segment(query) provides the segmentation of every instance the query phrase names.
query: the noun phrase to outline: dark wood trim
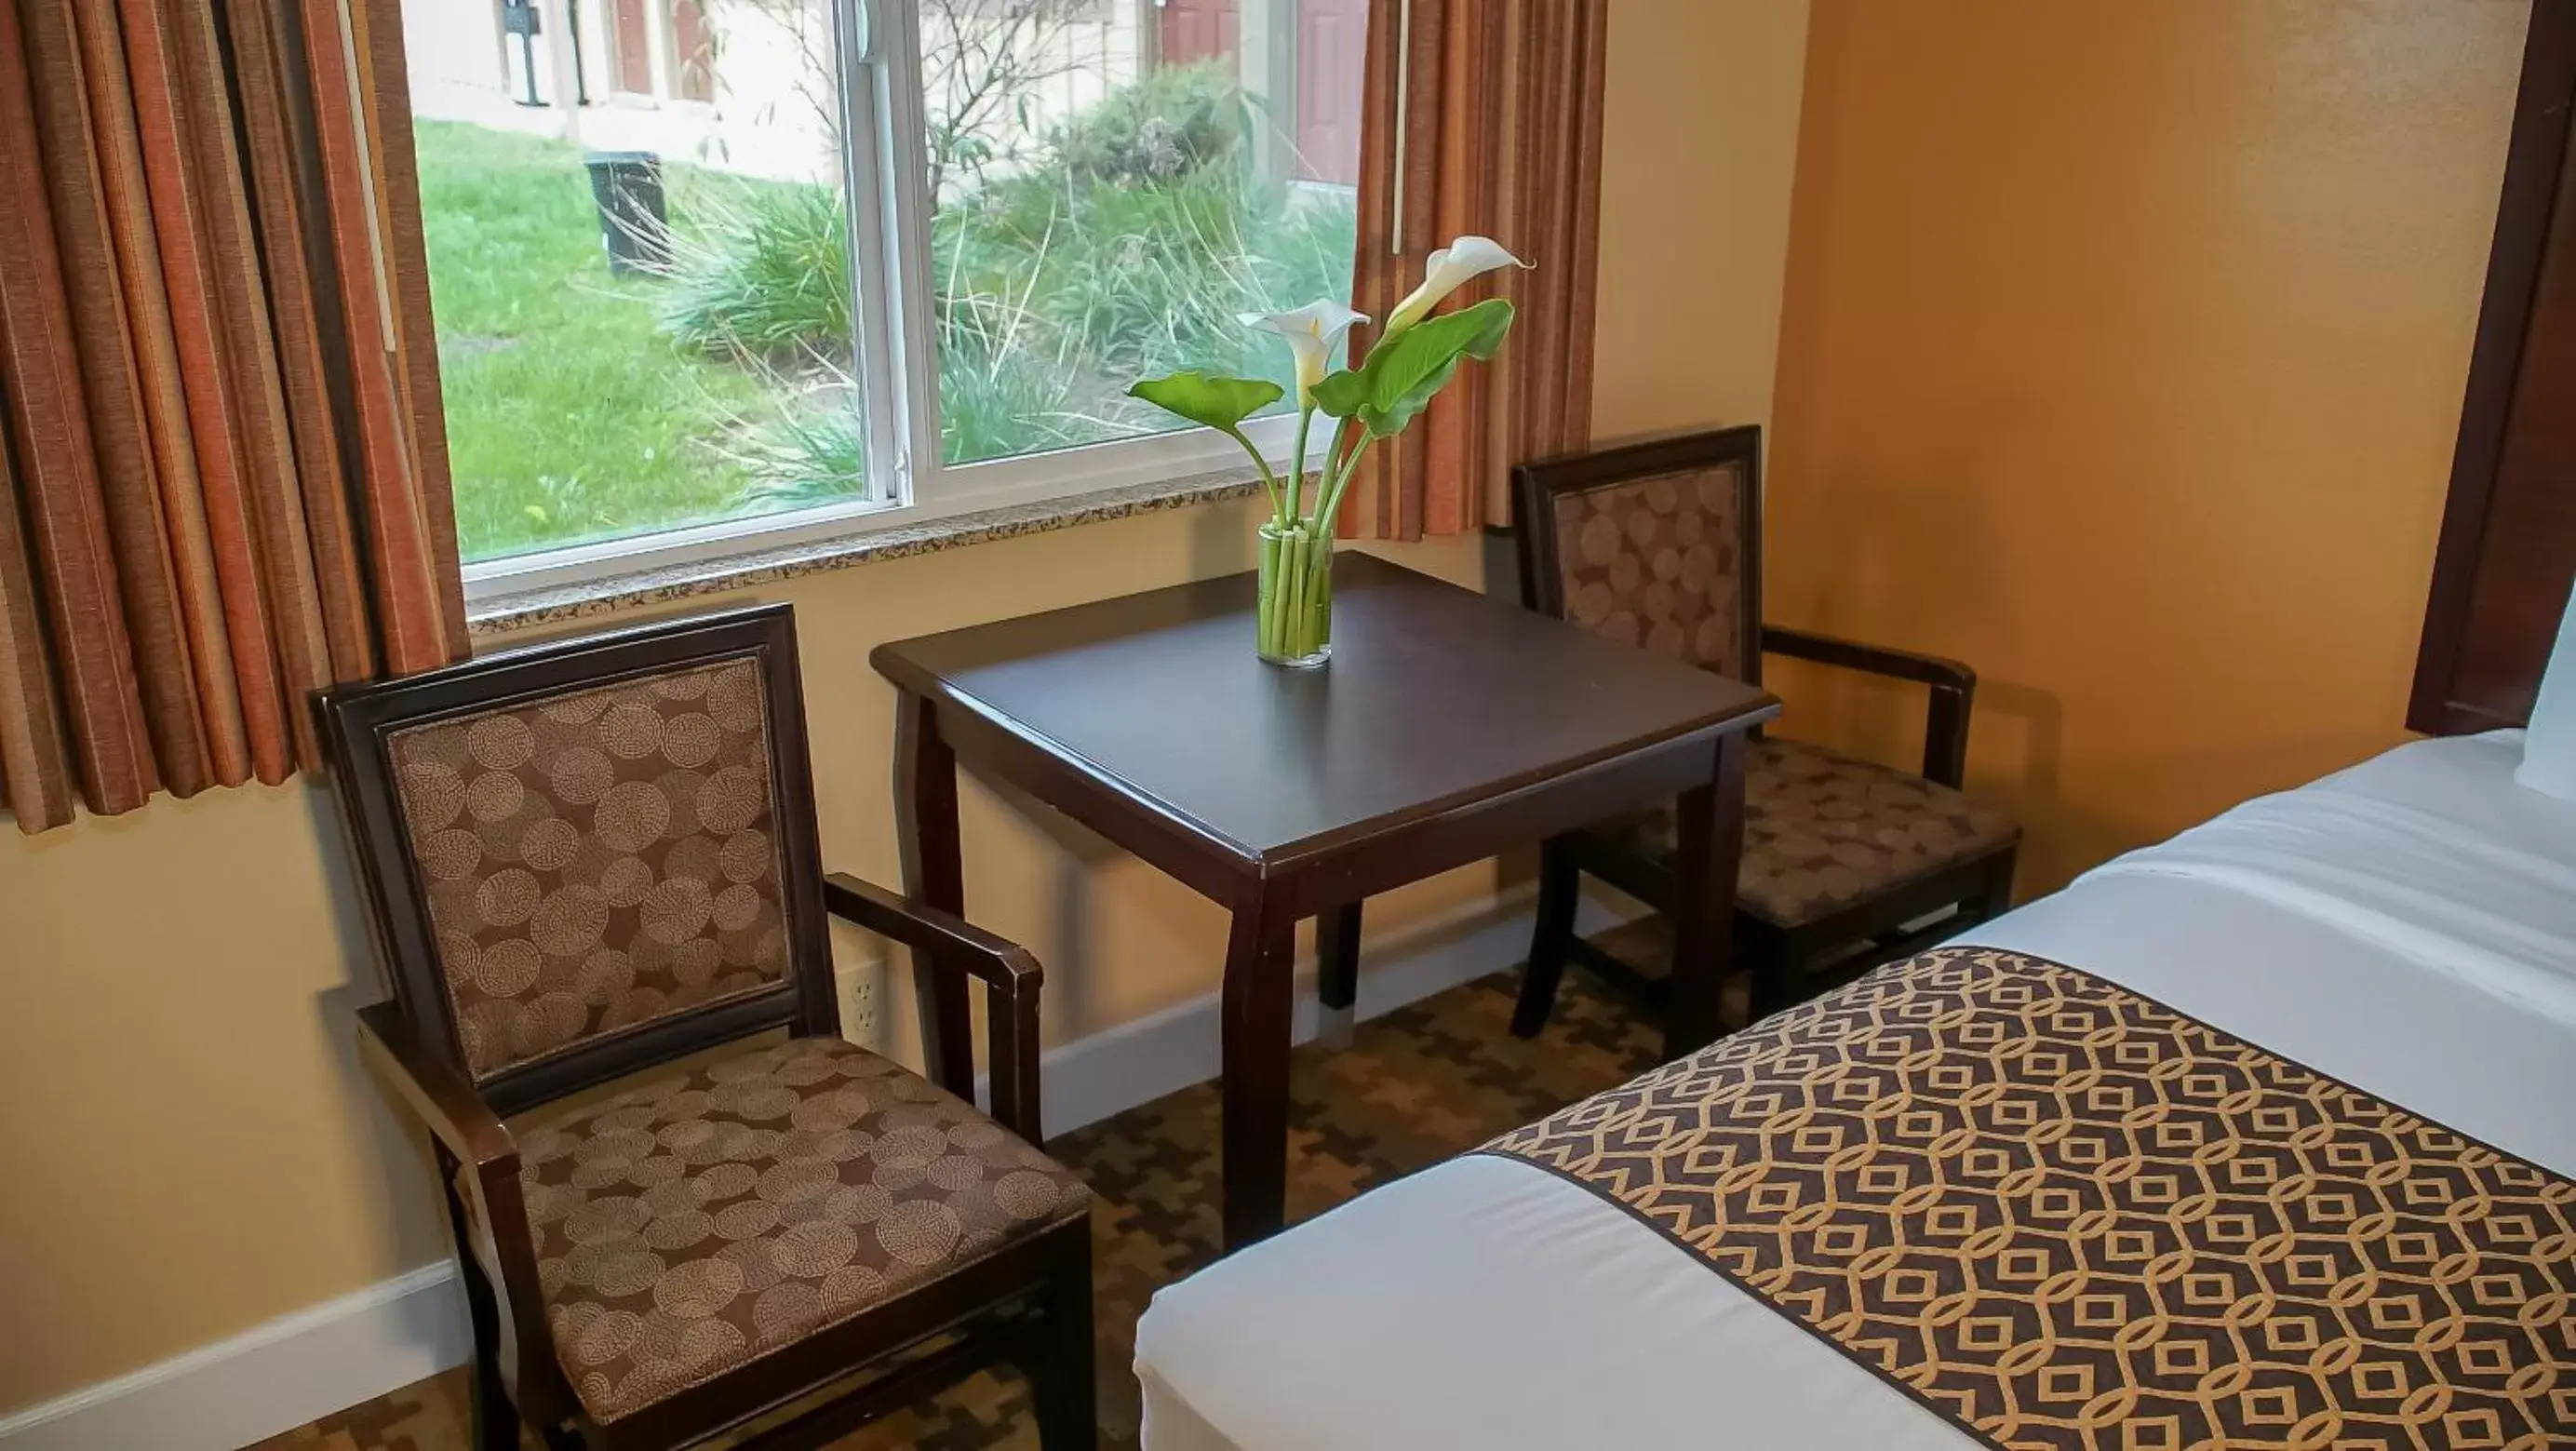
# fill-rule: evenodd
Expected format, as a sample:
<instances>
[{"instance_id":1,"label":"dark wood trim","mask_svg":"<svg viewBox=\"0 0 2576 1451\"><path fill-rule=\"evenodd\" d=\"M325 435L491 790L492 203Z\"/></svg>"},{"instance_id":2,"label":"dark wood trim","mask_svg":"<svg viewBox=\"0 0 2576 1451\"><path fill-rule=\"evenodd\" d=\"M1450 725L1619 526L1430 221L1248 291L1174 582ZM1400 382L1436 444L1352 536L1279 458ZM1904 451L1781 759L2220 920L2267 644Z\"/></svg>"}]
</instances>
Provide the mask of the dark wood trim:
<instances>
[{"instance_id":1,"label":"dark wood trim","mask_svg":"<svg viewBox=\"0 0 2576 1451\"><path fill-rule=\"evenodd\" d=\"M1360 946L1363 928L1363 903L1354 899L1317 916L1317 994L1320 1007L1334 1012L1355 1008Z\"/></svg>"},{"instance_id":2,"label":"dark wood trim","mask_svg":"<svg viewBox=\"0 0 2576 1451\"><path fill-rule=\"evenodd\" d=\"M1764 652L1929 686L1922 776L1956 790L1963 785L1976 675L1964 663L1938 656L1860 642L1814 632L1767 625L1761 629Z\"/></svg>"},{"instance_id":3,"label":"dark wood trim","mask_svg":"<svg viewBox=\"0 0 2576 1451\"><path fill-rule=\"evenodd\" d=\"M929 905L903 898L858 878L836 873L825 877L824 894L830 913L911 950L948 984L961 973L983 981L990 990L987 1004L988 1064L992 1116L1031 1143L1043 1143L1039 1111L1037 1022L1044 973L1034 957L1021 947Z\"/></svg>"},{"instance_id":4,"label":"dark wood trim","mask_svg":"<svg viewBox=\"0 0 2576 1451\"><path fill-rule=\"evenodd\" d=\"M929 700L907 693L897 699L894 800L905 895L951 917L963 918L962 862L955 754L945 737L936 707ZM916 1000L921 1007L925 1076L956 1096L972 1101L974 1072L968 1001L964 983L940 971L930 948L914 946Z\"/></svg>"},{"instance_id":5,"label":"dark wood trim","mask_svg":"<svg viewBox=\"0 0 2576 1451\"><path fill-rule=\"evenodd\" d=\"M360 1058L375 1075L403 1101L440 1142L461 1164L478 1169L490 1164L517 1172L519 1151L506 1124L444 1056L423 1050L408 1018L393 1003L376 1003L357 1009Z\"/></svg>"},{"instance_id":6,"label":"dark wood trim","mask_svg":"<svg viewBox=\"0 0 2576 1451\"><path fill-rule=\"evenodd\" d=\"M1743 838L1746 738L1738 732L1719 738L1708 782L1681 793L1677 803L1679 842L1677 873L1682 890L1665 905L1675 927L1671 994L1665 1018L1665 1058L1676 1059L1712 1042L1724 1031L1721 1006L1723 985L1731 963L1731 932Z\"/></svg>"},{"instance_id":7,"label":"dark wood trim","mask_svg":"<svg viewBox=\"0 0 2576 1451\"><path fill-rule=\"evenodd\" d=\"M1255 883L1234 906L1222 987L1221 1052L1223 1212L1225 1245L1229 1253L1277 1232L1284 1223L1289 1078L1296 925L1302 914L1289 905L1287 893Z\"/></svg>"},{"instance_id":8,"label":"dark wood trim","mask_svg":"<svg viewBox=\"0 0 2576 1451\"><path fill-rule=\"evenodd\" d=\"M1086 1237L1068 1237L1059 1246L1049 1289L1039 1307L1035 1347L1026 1358L1042 1451L1090 1451L1096 1440L1098 1380L1095 1362L1097 1339L1092 1317L1093 1273L1091 1244Z\"/></svg>"},{"instance_id":9,"label":"dark wood trim","mask_svg":"<svg viewBox=\"0 0 2576 1451\"><path fill-rule=\"evenodd\" d=\"M2461 734L2526 723L2458 701L2452 693L2474 597L2490 507L2522 368L2523 355L2569 144L2571 106L2576 108L2576 0L2536 0L2531 10L2497 216L2406 721L2410 729L2433 734Z\"/></svg>"},{"instance_id":10,"label":"dark wood trim","mask_svg":"<svg viewBox=\"0 0 2576 1451\"><path fill-rule=\"evenodd\" d=\"M1553 1003L1569 955L1592 946L1575 935L1574 928L1580 900L1581 867L1574 854L1582 837L1570 832L1549 838L1542 843L1532 939L1510 1028L1514 1036L1531 1039L1544 1027L1547 1008Z\"/></svg>"}]
</instances>

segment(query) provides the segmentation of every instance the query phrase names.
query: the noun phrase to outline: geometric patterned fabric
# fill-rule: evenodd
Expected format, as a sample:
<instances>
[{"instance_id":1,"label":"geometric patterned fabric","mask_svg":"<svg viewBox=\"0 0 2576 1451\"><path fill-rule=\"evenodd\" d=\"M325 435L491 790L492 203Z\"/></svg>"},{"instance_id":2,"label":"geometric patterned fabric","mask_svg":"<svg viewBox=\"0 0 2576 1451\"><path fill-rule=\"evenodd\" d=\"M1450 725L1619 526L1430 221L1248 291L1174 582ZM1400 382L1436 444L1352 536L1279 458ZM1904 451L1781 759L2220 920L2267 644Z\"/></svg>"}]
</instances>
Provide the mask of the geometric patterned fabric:
<instances>
[{"instance_id":1,"label":"geometric patterned fabric","mask_svg":"<svg viewBox=\"0 0 2576 1451\"><path fill-rule=\"evenodd\" d=\"M428 908L462 1054L476 1081L674 1015L766 989L785 979L789 959L771 804L764 696L757 662L744 657L410 727L390 740L403 818Z\"/></svg>"},{"instance_id":2,"label":"geometric patterned fabric","mask_svg":"<svg viewBox=\"0 0 2576 1451\"><path fill-rule=\"evenodd\" d=\"M587 1412L599 1423L614 1421L836 1324L1081 1213L1091 1197L1079 1179L978 1111L874 1053L831 1037L736 1049L629 1089L604 1102L519 1127L523 1187L555 1349Z\"/></svg>"},{"instance_id":3,"label":"geometric patterned fabric","mask_svg":"<svg viewBox=\"0 0 2576 1451\"><path fill-rule=\"evenodd\" d=\"M1924 953L1490 1143L1485 1150L1545 1167L1626 1210L1705 1264L1995 1448L2174 1451L2214 1448L2534 1448L2576 1444L2576 1185L2084 972L2024 955L1967 946Z\"/></svg>"},{"instance_id":4,"label":"geometric patterned fabric","mask_svg":"<svg viewBox=\"0 0 2576 1451\"><path fill-rule=\"evenodd\" d=\"M1747 744L1744 831L1737 888L1739 909L1780 928L1795 927L2009 847L2019 839L2020 829L2011 819L1923 776L1890 769L1805 742L1766 735ZM1614 827L1642 854L1669 867L1678 861L1678 818L1668 805Z\"/></svg>"},{"instance_id":5,"label":"geometric patterned fabric","mask_svg":"<svg viewBox=\"0 0 2576 1451\"><path fill-rule=\"evenodd\" d=\"M1743 657L1743 532L1740 467L1730 464L1608 484L1554 496L1561 592L1567 620L1607 639L1667 656L1741 681L1750 665Z\"/></svg>"}]
</instances>

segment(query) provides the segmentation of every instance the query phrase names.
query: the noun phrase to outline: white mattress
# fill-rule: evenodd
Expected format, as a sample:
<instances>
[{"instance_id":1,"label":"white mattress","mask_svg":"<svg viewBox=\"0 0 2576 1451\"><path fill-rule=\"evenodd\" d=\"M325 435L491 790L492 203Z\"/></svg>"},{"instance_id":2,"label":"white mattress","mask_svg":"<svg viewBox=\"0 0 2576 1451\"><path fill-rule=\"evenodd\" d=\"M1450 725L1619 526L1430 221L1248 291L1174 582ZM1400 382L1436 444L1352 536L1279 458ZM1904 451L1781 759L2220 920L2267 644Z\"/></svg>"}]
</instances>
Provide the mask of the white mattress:
<instances>
[{"instance_id":1,"label":"white mattress","mask_svg":"<svg viewBox=\"0 0 2576 1451\"><path fill-rule=\"evenodd\" d=\"M1161 1292L1138 1327L1148 1451L1327 1451L1688 1446L1776 1451L1959 1451L1976 1443L1630 1217L1560 1178L1516 1161L1471 1155L1384 1187ZM2576 1172L2576 806L2513 786L2519 732L2419 742L2300 790L2251 803L2163 844L2108 864L2059 893L1972 930L1964 939L2075 964L2561 1173Z\"/></svg>"}]
</instances>

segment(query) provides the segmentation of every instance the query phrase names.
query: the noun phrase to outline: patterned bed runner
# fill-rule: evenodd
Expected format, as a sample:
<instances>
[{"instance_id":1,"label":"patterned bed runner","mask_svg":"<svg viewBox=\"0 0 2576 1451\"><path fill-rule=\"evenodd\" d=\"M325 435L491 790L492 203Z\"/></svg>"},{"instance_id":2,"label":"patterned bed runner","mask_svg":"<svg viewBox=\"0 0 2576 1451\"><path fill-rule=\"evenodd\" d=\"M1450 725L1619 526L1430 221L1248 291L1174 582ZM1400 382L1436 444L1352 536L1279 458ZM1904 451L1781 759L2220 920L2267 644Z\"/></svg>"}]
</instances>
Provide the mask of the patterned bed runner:
<instances>
[{"instance_id":1,"label":"patterned bed runner","mask_svg":"<svg viewBox=\"0 0 2576 1451\"><path fill-rule=\"evenodd\" d=\"M1499 1139L1483 1150L1543 1166L1622 1207L1760 1299L1996 1448L2198 1451L2202 1448L2533 1448L2576 1445L2576 1183L2473 1141L2084 972L2011 952L1950 947L1899 963L1675 1064Z\"/></svg>"}]
</instances>

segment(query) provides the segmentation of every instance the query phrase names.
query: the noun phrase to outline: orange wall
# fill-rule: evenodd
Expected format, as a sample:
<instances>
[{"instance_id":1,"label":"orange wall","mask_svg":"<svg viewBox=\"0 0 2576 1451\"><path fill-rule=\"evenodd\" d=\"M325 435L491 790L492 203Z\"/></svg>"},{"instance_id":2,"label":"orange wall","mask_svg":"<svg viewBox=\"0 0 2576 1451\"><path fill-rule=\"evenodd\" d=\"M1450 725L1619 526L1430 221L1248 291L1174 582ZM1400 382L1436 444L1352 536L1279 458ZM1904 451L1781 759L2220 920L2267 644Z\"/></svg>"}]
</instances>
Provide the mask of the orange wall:
<instances>
[{"instance_id":1,"label":"orange wall","mask_svg":"<svg viewBox=\"0 0 2576 1451\"><path fill-rule=\"evenodd\" d=\"M2020 882L2025 896L2254 794L2294 784L2397 743L2493 216L2527 6L2493 0L2072 4L2059 0L1815 0L1812 11L1769 482L1767 606L1771 619L1964 657L1982 674L1969 787L2014 808L2031 830ZM1896 694L1778 669L1789 732L1903 759L1918 747L1920 706Z\"/></svg>"}]
</instances>

